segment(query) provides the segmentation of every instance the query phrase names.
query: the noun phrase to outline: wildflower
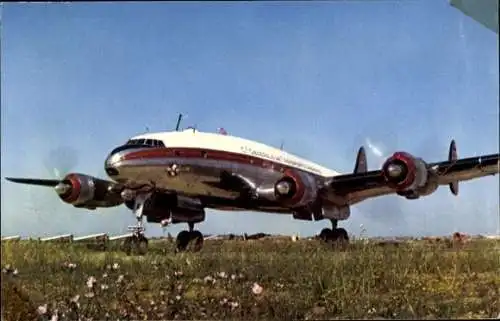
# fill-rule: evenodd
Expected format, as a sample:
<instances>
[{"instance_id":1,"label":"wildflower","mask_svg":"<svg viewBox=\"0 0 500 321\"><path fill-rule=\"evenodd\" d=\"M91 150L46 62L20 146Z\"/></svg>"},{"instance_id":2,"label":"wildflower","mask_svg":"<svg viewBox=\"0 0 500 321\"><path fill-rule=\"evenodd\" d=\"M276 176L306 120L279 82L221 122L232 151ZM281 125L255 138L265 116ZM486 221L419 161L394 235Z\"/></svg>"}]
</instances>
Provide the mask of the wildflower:
<instances>
[{"instance_id":1,"label":"wildflower","mask_svg":"<svg viewBox=\"0 0 500 321\"><path fill-rule=\"evenodd\" d=\"M221 305L225 305L228 301L228 299L227 298L223 298L220 302Z\"/></svg>"},{"instance_id":2,"label":"wildflower","mask_svg":"<svg viewBox=\"0 0 500 321\"><path fill-rule=\"evenodd\" d=\"M120 268L120 267L118 263L114 263L112 267L113 270L116 270Z\"/></svg>"},{"instance_id":3,"label":"wildflower","mask_svg":"<svg viewBox=\"0 0 500 321\"><path fill-rule=\"evenodd\" d=\"M101 284L101 290L107 290L109 287L107 284Z\"/></svg>"},{"instance_id":4,"label":"wildflower","mask_svg":"<svg viewBox=\"0 0 500 321\"><path fill-rule=\"evenodd\" d=\"M50 320L51 321L58 321L59 317L58 316L58 312L59 311L55 310Z\"/></svg>"},{"instance_id":5,"label":"wildflower","mask_svg":"<svg viewBox=\"0 0 500 321\"><path fill-rule=\"evenodd\" d=\"M236 275L235 274L231 274L231 280L235 280L236 279Z\"/></svg>"},{"instance_id":6,"label":"wildflower","mask_svg":"<svg viewBox=\"0 0 500 321\"><path fill-rule=\"evenodd\" d=\"M252 287L252 292L256 295L258 295L262 293L263 291L263 287L258 284L259 283L254 283Z\"/></svg>"},{"instance_id":7,"label":"wildflower","mask_svg":"<svg viewBox=\"0 0 500 321\"><path fill-rule=\"evenodd\" d=\"M124 280L124 275L119 275L118 279L117 279L116 283L122 283Z\"/></svg>"},{"instance_id":8,"label":"wildflower","mask_svg":"<svg viewBox=\"0 0 500 321\"><path fill-rule=\"evenodd\" d=\"M102 278L107 278L108 276L107 272L106 274L105 272L102 276Z\"/></svg>"},{"instance_id":9,"label":"wildflower","mask_svg":"<svg viewBox=\"0 0 500 321\"><path fill-rule=\"evenodd\" d=\"M73 310L78 309L80 306L79 302L78 302L80 297L81 296L78 295L74 296L74 297L70 299L70 305Z\"/></svg>"},{"instance_id":10,"label":"wildflower","mask_svg":"<svg viewBox=\"0 0 500 321\"><path fill-rule=\"evenodd\" d=\"M18 274L18 269L16 268L17 269L13 269L15 270L11 273L15 276L19 275Z\"/></svg>"},{"instance_id":11,"label":"wildflower","mask_svg":"<svg viewBox=\"0 0 500 321\"><path fill-rule=\"evenodd\" d=\"M204 282L206 283L210 283L209 282L215 283L215 279L211 276L207 276L204 278Z\"/></svg>"},{"instance_id":12,"label":"wildflower","mask_svg":"<svg viewBox=\"0 0 500 321\"><path fill-rule=\"evenodd\" d=\"M181 297L180 295L176 295L175 299L178 301L182 298Z\"/></svg>"},{"instance_id":13,"label":"wildflower","mask_svg":"<svg viewBox=\"0 0 500 321\"><path fill-rule=\"evenodd\" d=\"M89 292L85 294L85 297L90 298L91 298L95 296L94 292Z\"/></svg>"},{"instance_id":14,"label":"wildflower","mask_svg":"<svg viewBox=\"0 0 500 321\"><path fill-rule=\"evenodd\" d=\"M44 306L39 306L37 310L37 312L41 315L43 315L47 313L47 304L42 305Z\"/></svg>"},{"instance_id":15,"label":"wildflower","mask_svg":"<svg viewBox=\"0 0 500 321\"><path fill-rule=\"evenodd\" d=\"M92 276L90 276L87 281L86 284L87 282L87 287L91 289L92 287L93 289L93 287L96 282L96 278Z\"/></svg>"},{"instance_id":16,"label":"wildflower","mask_svg":"<svg viewBox=\"0 0 500 321\"><path fill-rule=\"evenodd\" d=\"M217 273L220 278L227 278L227 276L226 272L222 271L223 272L219 272Z\"/></svg>"},{"instance_id":17,"label":"wildflower","mask_svg":"<svg viewBox=\"0 0 500 321\"><path fill-rule=\"evenodd\" d=\"M178 277L183 276L183 272L181 271L175 271L174 274L174 276Z\"/></svg>"},{"instance_id":18,"label":"wildflower","mask_svg":"<svg viewBox=\"0 0 500 321\"><path fill-rule=\"evenodd\" d=\"M235 308L239 307L239 303L235 301L231 301L233 302L230 302L230 305L232 309L237 309Z\"/></svg>"}]
</instances>

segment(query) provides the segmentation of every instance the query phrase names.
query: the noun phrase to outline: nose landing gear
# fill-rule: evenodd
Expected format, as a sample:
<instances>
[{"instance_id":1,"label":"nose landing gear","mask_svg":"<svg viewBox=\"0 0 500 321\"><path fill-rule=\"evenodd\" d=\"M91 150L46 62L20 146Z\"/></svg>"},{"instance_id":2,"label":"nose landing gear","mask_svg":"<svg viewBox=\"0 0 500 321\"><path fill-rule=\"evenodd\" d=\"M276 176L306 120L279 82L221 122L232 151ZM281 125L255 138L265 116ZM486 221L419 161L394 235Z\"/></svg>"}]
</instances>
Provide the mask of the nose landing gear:
<instances>
[{"instance_id":1,"label":"nose landing gear","mask_svg":"<svg viewBox=\"0 0 500 321\"><path fill-rule=\"evenodd\" d=\"M134 200L134 204L133 211L135 215L137 220L137 224L128 227L128 231L132 231L132 236L124 240L123 245L123 249L128 256L134 252L140 255L146 254L148 249L148 240L145 236L145 229L143 225L143 213L144 205L147 200L151 195L151 193L144 194L138 194Z\"/></svg>"}]
</instances>

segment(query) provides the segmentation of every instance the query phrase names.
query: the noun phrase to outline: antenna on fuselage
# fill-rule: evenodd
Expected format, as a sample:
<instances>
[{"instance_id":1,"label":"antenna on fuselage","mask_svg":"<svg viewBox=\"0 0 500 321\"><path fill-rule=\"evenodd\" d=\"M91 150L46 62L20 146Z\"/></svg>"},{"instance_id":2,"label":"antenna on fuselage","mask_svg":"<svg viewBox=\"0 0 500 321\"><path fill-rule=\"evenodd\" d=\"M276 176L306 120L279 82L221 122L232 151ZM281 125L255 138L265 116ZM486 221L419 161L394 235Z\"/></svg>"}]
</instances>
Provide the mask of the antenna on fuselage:
<instances>
[{"instance_id":1,"label":"antenna on fuselage","mask_svg":"<svg viewBox=\"0 0 500 321\"><path fill-rule=\"evenodd\" d=\"M284 143L283 139L280 146L280 150L282 150L283 152Z\"/></svg>"},{"instance_id":2,"label":"antenna on fuselage","mask_svg":"<svg viewBox=\"0 0 500 321\"><path fill-rule=\"evenodd\" d=\"M175 130L178 131L180 126L180 121L181 123L182 117L183 115L181 114L179 114Z\"/></svg>"}]
</instances>

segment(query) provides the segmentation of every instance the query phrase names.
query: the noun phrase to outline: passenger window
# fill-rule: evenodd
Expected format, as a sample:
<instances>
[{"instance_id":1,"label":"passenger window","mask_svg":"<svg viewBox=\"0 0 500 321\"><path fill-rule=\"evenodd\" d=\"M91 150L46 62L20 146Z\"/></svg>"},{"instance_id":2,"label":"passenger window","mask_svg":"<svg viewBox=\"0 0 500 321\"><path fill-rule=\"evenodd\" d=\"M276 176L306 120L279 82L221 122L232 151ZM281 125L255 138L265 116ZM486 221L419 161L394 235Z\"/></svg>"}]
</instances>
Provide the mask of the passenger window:
<instances>
[{"instance_id":1,"label":"passenger window","mask_svg":"<svg viewBox=\"0 0 500 321\"><path fill-rule=\"evenodd\" d=\"M165 147L164 143L160 140L158 142L158 146L161 147Z\"/></svg>"},{"instance_id":2,"label":"passenger window","mask_svg":"<svg viewBox=\"0 0 500 321\"><path fill-rule=\"evenodd\" d=\"M145 141L145 145L152 146L153 146L152 140L150 139L146 139Z\"/></svg>"}]
</instances>

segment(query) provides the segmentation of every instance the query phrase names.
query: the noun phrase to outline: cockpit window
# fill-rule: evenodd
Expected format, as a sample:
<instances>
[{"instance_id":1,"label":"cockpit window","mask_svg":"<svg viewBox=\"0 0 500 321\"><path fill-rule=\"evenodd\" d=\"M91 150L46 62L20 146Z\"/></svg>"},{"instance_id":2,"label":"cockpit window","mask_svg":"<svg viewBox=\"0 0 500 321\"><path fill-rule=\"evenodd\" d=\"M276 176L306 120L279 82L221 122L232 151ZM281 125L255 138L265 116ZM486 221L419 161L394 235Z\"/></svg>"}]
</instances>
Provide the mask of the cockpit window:
<instances>
[{"instance_id":1,"label":"cockpit window","mask_svg":"<svg viewBox=\"0 0 500 321\"><path fill-rule=\"evenodd\" d=\"M125 144L128 145L141 145L151 147L165 147L164 143L160 140L154 139L131 139Z\"/></svg>"}]
</instances>

